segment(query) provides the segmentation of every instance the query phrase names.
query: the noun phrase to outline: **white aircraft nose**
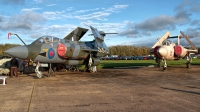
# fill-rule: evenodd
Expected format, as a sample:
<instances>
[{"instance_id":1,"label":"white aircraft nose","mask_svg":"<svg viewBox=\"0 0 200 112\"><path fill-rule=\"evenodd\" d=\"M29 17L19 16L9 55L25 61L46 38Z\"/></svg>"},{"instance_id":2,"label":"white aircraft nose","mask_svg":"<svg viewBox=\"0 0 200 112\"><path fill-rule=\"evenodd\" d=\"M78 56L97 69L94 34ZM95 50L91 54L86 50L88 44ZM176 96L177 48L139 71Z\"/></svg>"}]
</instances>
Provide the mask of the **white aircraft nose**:
<instances>
[{"instance_id":1,"label":"white aircraft nose","mask_svg":"<svg viewBox=\"0 0 200 112\"><path fill-rule=\"evenodd\" d=\"M27 47L23 46L17 46L12 48L11 48L5 51L4 52L8 54L17 58L19 58L23 59L27 58L28 54L28 50Z\"/></svg>"},{"instance_id":2,"label":"white aircraft nose","mask_svg":"<svg viewBox=\"0 0 200 112\"><path fill-rule=\"evenodd\" d=\"M166 57L167 55L167 49L166 48L162 48L162 47L158 49L158 54L162 57Z\"/></svg>"}]
</instances>

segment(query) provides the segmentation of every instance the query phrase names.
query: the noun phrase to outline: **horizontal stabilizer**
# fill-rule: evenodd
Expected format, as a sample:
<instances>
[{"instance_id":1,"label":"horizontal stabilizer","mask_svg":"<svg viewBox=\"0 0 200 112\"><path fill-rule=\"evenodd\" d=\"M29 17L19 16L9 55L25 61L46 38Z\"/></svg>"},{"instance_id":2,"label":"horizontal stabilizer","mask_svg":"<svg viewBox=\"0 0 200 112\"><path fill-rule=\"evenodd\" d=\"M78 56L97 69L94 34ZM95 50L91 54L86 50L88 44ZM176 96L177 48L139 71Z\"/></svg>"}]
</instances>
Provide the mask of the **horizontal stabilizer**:
<instances>
[{"instance_id":1,"label":"horizontal stabilizer","mask_svg":"<svg viewBox=\"0 0 200 112\"><path fill-rule=\"evenodd\" d=\"M67 40L79 41L88 30L88 29L83 28L79 27L78 27L75 29L70 33L66 36L63 38ZM72 38L73 38L73 39L72 40Z\"/></svg>"}]
</instances>

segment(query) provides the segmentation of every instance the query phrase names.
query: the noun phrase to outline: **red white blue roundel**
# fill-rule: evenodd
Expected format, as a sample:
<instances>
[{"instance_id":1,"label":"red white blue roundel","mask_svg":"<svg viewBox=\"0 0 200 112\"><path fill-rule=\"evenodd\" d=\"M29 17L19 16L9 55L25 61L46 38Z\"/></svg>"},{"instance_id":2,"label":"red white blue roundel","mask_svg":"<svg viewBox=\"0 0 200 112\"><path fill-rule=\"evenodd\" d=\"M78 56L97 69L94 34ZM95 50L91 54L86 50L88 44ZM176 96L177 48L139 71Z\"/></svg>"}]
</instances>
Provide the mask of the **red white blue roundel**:
<instances>
[{"instance_id":1,"label":"red white blue roundel","mask_svg":"<svg viewBox=\"0 0 200 112\"><path fill-rule=\"evenodd\" d=\"M51 47L48 51L48 57L49 59L53 59L55 55L55 50L52 48Z\"/></svg>"}]
</instances>

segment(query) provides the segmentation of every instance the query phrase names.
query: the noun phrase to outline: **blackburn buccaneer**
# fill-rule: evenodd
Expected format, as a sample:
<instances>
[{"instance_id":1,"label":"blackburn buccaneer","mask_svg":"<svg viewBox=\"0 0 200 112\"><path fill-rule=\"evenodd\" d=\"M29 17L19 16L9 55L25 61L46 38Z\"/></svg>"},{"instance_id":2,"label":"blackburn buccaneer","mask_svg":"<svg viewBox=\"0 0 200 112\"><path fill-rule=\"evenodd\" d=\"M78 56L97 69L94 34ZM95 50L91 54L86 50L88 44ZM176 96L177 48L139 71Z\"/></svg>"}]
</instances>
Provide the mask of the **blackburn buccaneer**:
<instances>
[{"instance_id":1,"label":"blackburn buccaneer","mask_svg":"<svg viewBox=\"0 0 200 112\"><path fill-rule=\"evenodd\" d=\"M63 39L60 39L56 37L52 36L43 36L39 38L33 42L29 45L26 45L24 41L16 34L9 33L8 36L12 35L16 35L24 44L24 45L11 48L5 51L4 52L8 54L17 58L24 59L30 59L37 63L37 65L35 71L37 75L40 79L43 75L38 69L39 67L39 63L59 63L72 66L75 65L85 65L86 69L84 70L89 71L93 70L91 68L92 66L96 66L100 64L100 57L105 56L109 54L109 50L106 45L104 41L104 37L107 33L102 32L91 26L89 26L92 32L91 36L92 35L94 36L94 40L92 41L79 41L84 34L89 30L87 29L78 27L70 33ZM51 67L49 67L49 72L48 76L55 75L55 74Z\"/></svg>"},{"instance_id":2,"label":"blackburn buccaneer","mask_svg":"<svg viewBox=\"0 0 200 112\"><path fill-rule=\"evenodd\" d=\"M188 39L188 35L187 37L183 32L179 32L181 33L181 36L176 36L170 37L170 32L167 32L163 37L158 40L156 44L154 44L154 46L152 48L151 52L154 53L155 57L156 57L156 61L158 64L159 67L162 59L164 62L163 70L166 70L167 66L166 60L178 60L182 58L186 57L187 62L186 63L187 68L191 67L190 66L191 61L191 57L190 54L193 53L198 53L198 51L194 44ZM180 45L180 38L185 38L187 42L191 45L191 49L186 48ZM176 43L174 43L169 40L167 40L171 38L177 38L178 40L178 42Z\"/></svg>"}]
</instances>

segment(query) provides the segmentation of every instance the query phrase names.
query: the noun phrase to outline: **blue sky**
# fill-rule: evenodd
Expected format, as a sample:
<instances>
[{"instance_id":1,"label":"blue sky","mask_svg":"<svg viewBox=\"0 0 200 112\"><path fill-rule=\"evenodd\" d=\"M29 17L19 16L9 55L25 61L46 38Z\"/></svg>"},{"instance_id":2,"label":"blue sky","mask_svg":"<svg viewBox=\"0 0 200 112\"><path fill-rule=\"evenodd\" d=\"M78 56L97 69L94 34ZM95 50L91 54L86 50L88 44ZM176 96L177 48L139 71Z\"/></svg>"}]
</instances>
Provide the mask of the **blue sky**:
<instances>
[{"instance_id":1,"label":"blue sky","mask_svg":"<svg viewBox=\"0 0 200 112\"><path fill-rule=\"evenodd\" d=\"M179 35L181 30L187 35L192 36L191 40L196 46L200 46L200 0L0 0L0 37L1 41L0 44L10 43L15 44L23 44L16 36L11 36L9 40L7 38L7 33L9 32L16 33L28 44L43 35L50 35L62 38L78 26L80 27L89 28L82 23L90 25L97 28L99 30L110 33L120 33L116 35L107 35L105 41L108 46L119 45L147 46L152 46L157 40L157 38L163 36L167 31L171 31L171 35ZM89 32L81 39L82 41L93 40L93 37L87 35L91 33L91 31L87 31Z\"/></svg>"}]
</instances>

